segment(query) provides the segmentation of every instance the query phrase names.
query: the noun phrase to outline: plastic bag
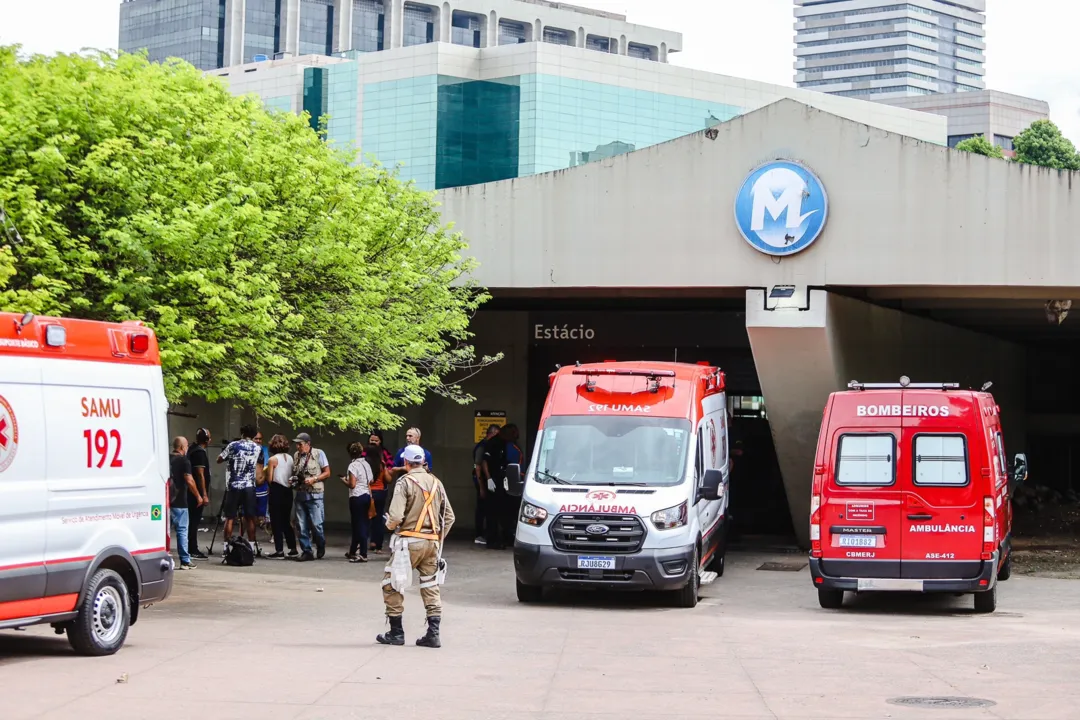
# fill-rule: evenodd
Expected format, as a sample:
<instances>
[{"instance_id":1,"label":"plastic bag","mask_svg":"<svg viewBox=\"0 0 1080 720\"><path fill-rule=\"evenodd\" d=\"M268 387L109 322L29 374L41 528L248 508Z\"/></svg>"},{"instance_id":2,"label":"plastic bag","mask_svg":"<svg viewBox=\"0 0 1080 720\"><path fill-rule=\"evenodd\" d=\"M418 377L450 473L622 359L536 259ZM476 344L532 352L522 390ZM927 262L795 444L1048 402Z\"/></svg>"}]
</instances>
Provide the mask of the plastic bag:
<instances>
[{"instance_id":1,"label":"plastic bag","mask_svg":"<svg viewBox=\"0 0 1080 720\"><path fill-rule=\"evenodd\" d=\"M436 578L437 585L442 586L445 582L447 571L447 564L446 560L440 557L438 562Z\"/></svg>"},{"instance_id":2,"label":"plastic bag","mask_svg":"<svg viewBox=\"0 0 1080 720\"><path fill-rule=\"evenodd\" d=\"M412 584L413 571L408 542L403 538L394 534L390 544L393 555L390 564L390 579L392 588L401 594Z\"/></svg>"}]
</instances>

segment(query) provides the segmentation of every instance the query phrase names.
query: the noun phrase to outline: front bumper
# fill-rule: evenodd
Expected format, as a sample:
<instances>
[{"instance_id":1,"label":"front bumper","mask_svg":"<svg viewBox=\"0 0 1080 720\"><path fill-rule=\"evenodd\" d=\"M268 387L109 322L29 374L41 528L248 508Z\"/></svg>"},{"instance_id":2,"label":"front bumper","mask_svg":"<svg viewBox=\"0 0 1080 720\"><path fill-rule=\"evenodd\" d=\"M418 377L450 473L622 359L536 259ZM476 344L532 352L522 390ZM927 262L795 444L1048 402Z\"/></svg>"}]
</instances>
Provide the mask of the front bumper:
<instances>
[{"instance_id":1,"label":"front bumper","mask_svg":"<svg viewBox=\"0 0 1080 720\"><path fill-rule=\"evenodd\" d=\"M615 555L615 570L578 570L577 564L578 553L562 552L549 545L538 545L516 541L514 548L514 562L517 580L525 586L599 588L611 590L677 590L685 587L691 576L694 551L694 546L660 549L643 549L631 555Z\"/></svg>"},{"instance_id":2,"label":"front bumper","mask_svg":"<svg viewBox=\"0 0 1080 720\"><path fill-rule=\"evenodd\" d=\"M951 579L908 579L900 580L876 579L830 576L823 573L821 558L809 558L810 571L815 587L829 590L858 591L908 591L962 593L984 592L996 586L996 570L1000 556L999 552L995 552L992 560L983 561L979 575L973 578Z\"/></svg>"}]
</instances>

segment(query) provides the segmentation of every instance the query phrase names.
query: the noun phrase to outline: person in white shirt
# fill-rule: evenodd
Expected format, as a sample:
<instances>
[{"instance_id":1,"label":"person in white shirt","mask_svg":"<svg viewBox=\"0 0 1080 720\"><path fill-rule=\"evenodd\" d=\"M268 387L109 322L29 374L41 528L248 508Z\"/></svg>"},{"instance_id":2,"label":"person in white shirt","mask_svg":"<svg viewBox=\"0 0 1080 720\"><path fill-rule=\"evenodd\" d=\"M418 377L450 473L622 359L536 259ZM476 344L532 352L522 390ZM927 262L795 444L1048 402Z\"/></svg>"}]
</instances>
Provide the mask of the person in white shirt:
<instances>
[{"instance_id":1,"label":"person in white shirt","mask_svg":"<svg viewBox=\"0 0 1080 720\"><path fill-rule=\"evenodd\" d=\"M276 550L269 558L285 558L284 547L286 543L289 549L288 557L294 557L298 555L295 533L291 521L293 493L290 483L293 467L293 459L289 452L290 444L286 436L279 434L272 436L269 446L271 456L268 461L265 472L269 488L269 507L270 521Z\"/></svg>"},{"instance_id":2,"label":"person in white shirt","mask_svg":"<svg viewBox=\"0 0 1080 720\"><path fill-rule=\"evenodd\" d=\"M369 513L372 501L370 485L373 479L372 468L364 457L365 449L361 443L355 442L348 446L350 461L347 474L340 478L349 489L349 504L352 532L351 544L346 556L351 562L360 563L368 561L370 525ZM369 451L374 454L378 450L372 446Z\"/></svg>"}]
</instances>

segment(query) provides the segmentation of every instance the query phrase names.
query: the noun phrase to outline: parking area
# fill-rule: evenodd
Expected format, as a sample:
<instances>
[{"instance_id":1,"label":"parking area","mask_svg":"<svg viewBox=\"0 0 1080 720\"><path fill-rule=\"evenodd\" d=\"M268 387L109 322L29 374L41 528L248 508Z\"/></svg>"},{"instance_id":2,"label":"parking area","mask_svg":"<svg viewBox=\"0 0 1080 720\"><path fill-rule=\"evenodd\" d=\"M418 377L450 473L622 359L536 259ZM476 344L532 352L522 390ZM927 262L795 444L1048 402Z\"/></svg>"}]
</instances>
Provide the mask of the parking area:
<instances>
[{"instance_id":1,"label":"parking area","mask_svg":"<svg viewBox=\"0 0 1080 720\"><path fill-rule=\"evenodd\" d=\"M40 718L213 718L253 720L403 717L548 719L709 717L738 718L995 718L1045 720L1076 717L1080 701L1080 581L1018 576L1001 586L997 614L973 615L970 597L850 596L844 611L820 610L806 569L758 569L805 565L800 556L730 555L726 577L703 589L702 601L694 611L665 607L662 599L646 595L572 594L532 607L516 603L511 555L456 544L449 549L450 576L444 590L443 649L429 650L411 646L423 630L422 609L415 586L408 592L405 621L407 647L380 647L373 638L384 626L379 585L382 563L348 564L337 546L319 563L262 560L251 568L231 568L205 562L194 572L179 573L171 600L145 611L117 656L80 659L47 627L0 633L0 666L5 720ZM985 700L994 704L967 708L895 704L898 699L935 697Z\"/></svg>"}]
</instances>

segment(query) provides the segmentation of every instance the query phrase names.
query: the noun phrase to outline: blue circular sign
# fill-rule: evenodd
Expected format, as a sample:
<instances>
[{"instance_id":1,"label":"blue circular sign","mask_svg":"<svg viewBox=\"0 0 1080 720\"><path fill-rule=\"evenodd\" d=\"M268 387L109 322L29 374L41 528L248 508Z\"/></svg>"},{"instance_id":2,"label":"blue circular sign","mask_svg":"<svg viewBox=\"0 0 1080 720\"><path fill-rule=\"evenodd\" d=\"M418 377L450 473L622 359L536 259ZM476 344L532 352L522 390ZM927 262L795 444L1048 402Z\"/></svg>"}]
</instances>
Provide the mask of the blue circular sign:
<instances>
[{"instance_id":1,"label":"blue circular sign","mask_svg":"<svg viewBox=\"0 0 1080 720\"><path fill-rule=\"evenodd\" d=\"M789 256L806 249L818 238L824 228L828 214L828 198L823 184L813 172L799 163L788 161L773 161L756 168L745 180L736 197L734 207L736 224L746 241L759 252L774 256Z\"/></svg>"}]
</instances>

